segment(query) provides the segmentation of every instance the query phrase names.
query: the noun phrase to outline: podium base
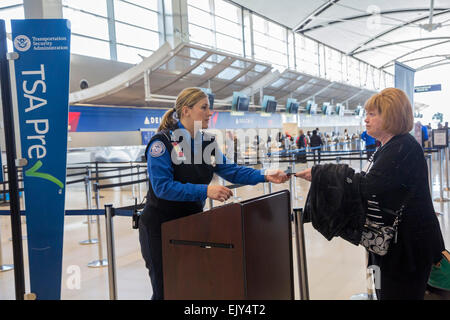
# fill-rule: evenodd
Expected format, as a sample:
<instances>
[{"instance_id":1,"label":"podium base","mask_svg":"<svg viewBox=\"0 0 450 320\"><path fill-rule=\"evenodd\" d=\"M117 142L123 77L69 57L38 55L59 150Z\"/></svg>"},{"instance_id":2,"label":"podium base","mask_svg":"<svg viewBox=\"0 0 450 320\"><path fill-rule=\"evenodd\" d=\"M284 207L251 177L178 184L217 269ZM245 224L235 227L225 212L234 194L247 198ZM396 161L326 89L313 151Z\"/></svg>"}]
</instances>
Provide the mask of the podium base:
<instances>
[{"instance_id":1,"label":"podium base","mask_svg":"<svg viewBox=\"0 0 450 320\"><path fill-rule=\"evenodd\" d=\"M89 263L88 266L89 267L94 268L98 268L108 266L108 262L107 259L102 259L104 260L97 260Z\"/></svg>"},{"instance_id":2,"label":"podium base","mask_svg":"<svg viewBox=\"0 0 450 320\"><path fill-rule=\"evenodd\" d=\"M362 294L357 294L350 297L350 300L377 300L376 295L374 294L360 293Z\"/></svg>"},{"instance_id":3,"label":"podium base","mask_svg":"<svg viewBox=\"0 0 450 320\"><path fill-rule=\"evenodd\" d=\"M4 272L9 271L14 269L14 266L12 265L0 265L0 272Z\"/></svg>"},{"instance_id":4,"label":"podium base","mask_svg":"<svg viewBox=\"0 0 450 320\"><path fill-rule=\"evenodd\" d=\"M87 239L89 240L84 240L79 242L79 244L83 245L87 245L94 244L98 243L98 240L96 239L89 239L91 240Z\"/></svg>"}]
</instances>

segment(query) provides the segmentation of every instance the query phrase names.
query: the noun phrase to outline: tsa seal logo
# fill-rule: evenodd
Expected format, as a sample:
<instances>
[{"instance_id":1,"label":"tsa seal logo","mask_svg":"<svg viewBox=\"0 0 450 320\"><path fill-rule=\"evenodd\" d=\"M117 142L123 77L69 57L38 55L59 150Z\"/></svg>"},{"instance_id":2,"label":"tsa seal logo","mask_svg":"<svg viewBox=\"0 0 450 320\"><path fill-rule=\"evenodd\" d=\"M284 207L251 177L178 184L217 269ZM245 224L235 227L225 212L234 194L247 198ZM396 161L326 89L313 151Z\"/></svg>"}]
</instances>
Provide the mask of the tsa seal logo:
<instances>
[{"instance_id":1,"label":"tsa seal logo","mask_svg":"<svg viewBox=\"0 0 450 320\"><path fill-rule=\"evenodd\" d=\"M29 50L31 46L31 42L29 38L27 36L23 35L18 35L14 40L14 47L19 51L23 52Z\"/></svg>"},{"instance_id":2,"label":"tsa seal logo","mask_svg":"<svg viewBox=\"0 0 450 320\"><path fill-rule=\"evenodd\" d=\"M153 157L158 157L164 154L166 148L165 147L164 143L160 141L156 141L151 145L150 154Z\"/></svg>"}]
</instances>

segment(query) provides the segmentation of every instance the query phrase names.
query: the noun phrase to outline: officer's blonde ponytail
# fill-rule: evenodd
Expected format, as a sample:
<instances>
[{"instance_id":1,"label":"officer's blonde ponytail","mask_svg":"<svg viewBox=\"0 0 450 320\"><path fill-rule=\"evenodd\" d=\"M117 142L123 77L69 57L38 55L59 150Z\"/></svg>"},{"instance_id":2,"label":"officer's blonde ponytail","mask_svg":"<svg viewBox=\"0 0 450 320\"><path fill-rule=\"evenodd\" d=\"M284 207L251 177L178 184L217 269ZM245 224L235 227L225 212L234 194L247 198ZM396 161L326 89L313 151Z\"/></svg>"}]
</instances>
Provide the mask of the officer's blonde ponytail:
<instances>
[{"instance_id":1,"label":"officer's blonde ponytail","mask_svg":"<svg viewBox=\"0 0 450 320\"><path fill-rule=\"evenodd\" d=\"M193 87L191 88L187 88L181 91L177 98L176 102L174 107L168 110L164 115L161 123L158 129L158 132L167 129L174 130L178 121L182 119L182 109L184 105L191 108L202 99L207 98L206 93L202 89Z\"/></svg>"}]
</instances>

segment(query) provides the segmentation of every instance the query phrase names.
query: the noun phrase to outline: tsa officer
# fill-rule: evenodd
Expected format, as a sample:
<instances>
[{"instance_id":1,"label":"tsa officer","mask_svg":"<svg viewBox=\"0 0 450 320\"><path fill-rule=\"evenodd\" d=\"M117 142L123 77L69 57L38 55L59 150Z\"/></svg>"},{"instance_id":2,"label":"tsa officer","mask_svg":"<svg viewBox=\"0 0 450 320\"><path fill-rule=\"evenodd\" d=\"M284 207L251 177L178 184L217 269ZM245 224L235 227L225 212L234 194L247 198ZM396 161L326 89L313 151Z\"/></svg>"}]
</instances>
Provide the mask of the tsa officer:
<instances>
[{"instance_id":1,"label":"tsa officer","mask_svg":"<svg viewBox=\"0 0 450 320\"><path fill-rule=\"evenodd\" d=\"M281 170L264 171L236 165L226 158L218 148L213 148L216 143L213 136L202 132L198 129L207 129L211 113L207 95L199 88L186 88L178 96L174 107L166 112L157 133L152 138L147 146L145 153L148 166L148 172L150 183L145 207L139 222L139 237L142 254L149 272L153 289L152 300L163 300L163 279L162 256L161 224L168 221L193 214L202 212L207 198L224 202L232 196L232 191L224 186L216 185L209 185L215 173L231 183L253 185L263 182L283 183L290 178Z\"/></svg>"}]
</instances>

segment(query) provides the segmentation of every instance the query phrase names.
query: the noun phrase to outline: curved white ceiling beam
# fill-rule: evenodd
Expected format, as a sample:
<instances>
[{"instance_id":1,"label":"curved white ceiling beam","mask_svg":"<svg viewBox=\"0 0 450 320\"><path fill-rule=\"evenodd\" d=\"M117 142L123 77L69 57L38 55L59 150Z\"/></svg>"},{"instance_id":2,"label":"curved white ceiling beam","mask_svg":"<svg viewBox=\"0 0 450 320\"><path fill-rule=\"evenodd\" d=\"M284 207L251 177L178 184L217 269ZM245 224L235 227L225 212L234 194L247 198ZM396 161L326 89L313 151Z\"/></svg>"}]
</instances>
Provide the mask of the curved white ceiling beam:
<instances>
[{"instance_id":1,"label":"curved white ceiling beam","mask_svg":"<svg viewBox=\"0 0 450 320\"><path fill-rule=\"evenodd\" d=\"M96 99L110 95L120 90L129 86L133 83L140 80L144 77L144 73L164 63L164 61L169 59L173 56L171 45L167 42L150 56L146 58L139 64L112 78L102 83L86 89L74 92L69 95L69 104L82 103L85 101Z\"/></svg>"},{"instance_id":2,"label":"curved white ceiling beam","mask_svg":"<svg viewBox=\"0 0 450 320\"><path fill-rule=\"evenodd\" d=\"M420 18L409 21L406 22L400 25L394 27L388 30L382 32L369 39L349 52L348 55L352 56L353 55L358 53L357 51L363 47L376 40L379 39L384 36L408 25L416 23L426 19L429 19L430 16L426 16ZM433 17L448 13L450 12L450 9L434 9L437 10L442 10L438 13L433 14Z\"/></svg>"},{"instance_id":3,"label":"curved white ceiling beam","mask_svg":"<svg viewBox=\"0 0 450 320\"><path fill-rule=\"evenodd\" d=\"M422 47L418 49L415 49L400 56L396 57L396 58L391 60L379 68L381 69L388 68L386 67L390 66L396 61L405 57L409 55L425 49L435 46L450 42L450 40L446 40L438 43L436 43Z\"/></svg>"}]
</instances>

